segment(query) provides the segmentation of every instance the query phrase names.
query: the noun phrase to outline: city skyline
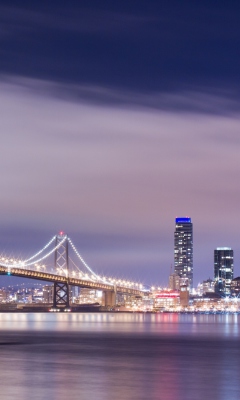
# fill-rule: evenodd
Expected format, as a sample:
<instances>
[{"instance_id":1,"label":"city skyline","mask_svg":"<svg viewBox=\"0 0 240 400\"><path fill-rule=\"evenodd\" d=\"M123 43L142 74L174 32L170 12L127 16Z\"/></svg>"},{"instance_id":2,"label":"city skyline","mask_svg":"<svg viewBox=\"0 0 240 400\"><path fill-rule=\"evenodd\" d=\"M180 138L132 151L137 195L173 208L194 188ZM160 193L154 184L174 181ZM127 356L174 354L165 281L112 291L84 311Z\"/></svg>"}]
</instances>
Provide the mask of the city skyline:
<instances>
[{"instance_id":1,"label":"city skyline","mask_svg":"<svg viewBox=\"0 0 240 400\"><path fill-rule=\"evenodd\" d=\"M224 265L224 273L229 277L221 276L231 280L239 276L233 273L233 263L232 265L231 276L228 274L227 267L224 262L226 255L228 260L230 251L232 260L233 258L233 250L229 247L217 247L214 252L213 275L209 274L209 278L204 277L204 278L196 283L193 280L194 275L193 260L193 230L191 218L187 217L175 217L174 246L173 250L174 254L174 271L172 271L172 264L171 266L167 284L161 280L155 282L152 280L152 284L163 287L168 287L170 275L173 272L179 276L179 278L183 278L182 283L187 279L185 283L189 284L190 288L195 288L201 283L207 279L213 279L217 284L219 277L219 272ZM115 276L109 275L109 278L121 279L122 278L127 280L132 279L139 283L143 284L145 288L150 287L150 280L144 281L140 281L129 276L120 276L118 271ZM16 284L20 280L26 282L26 278L18 278L14 276L2 277L2 283L8 285ZM8 254L2 251L1 255L10 259L15 257L16 253L12 252ZM65 232L61 231L55 237L65 237L67 236ZM24 261L23 251L16 257L23 261ZM96 270L94 272L98 274L106 275L106 274L103 268L100 272ZM52 262L53 266L55 262L53 257ZM52 263L48 261L49 267ZM218 253L220 258L218 260ZM228 285L229 287L230 282L229 280ZM82 265L82 266L84 270L84 265ZM50 242L52 242L52 238Z\"/></svg>"},{"instance_id":2,"label":"city skyline","mask_svg":"<svg viewBox=\"0 0 240 400\"><path fill-rule=\"evenodd\" d=\"M1 198L0 251L27 256L43 245L47 239L62 229L73 237L84 258L94 270L151 284L158 282L167 285L171 267L174 263L174 217L190 215L194 222L194 287L204 279L213 278L215 248L225 246L234 249L234 276L240 276L239 209L240 190L237 178L240 172L239 151L240 142L239 61L239 28L237 7L220 1L216 7L204 1L197 5L173 1L165 5L143 1L137 5L132 2L109 5L92 1L84 6L59 1L44 5L2 1L0 7L0 27L1 59L0 72L1 160Z\"/></svg>"}]
</instances>

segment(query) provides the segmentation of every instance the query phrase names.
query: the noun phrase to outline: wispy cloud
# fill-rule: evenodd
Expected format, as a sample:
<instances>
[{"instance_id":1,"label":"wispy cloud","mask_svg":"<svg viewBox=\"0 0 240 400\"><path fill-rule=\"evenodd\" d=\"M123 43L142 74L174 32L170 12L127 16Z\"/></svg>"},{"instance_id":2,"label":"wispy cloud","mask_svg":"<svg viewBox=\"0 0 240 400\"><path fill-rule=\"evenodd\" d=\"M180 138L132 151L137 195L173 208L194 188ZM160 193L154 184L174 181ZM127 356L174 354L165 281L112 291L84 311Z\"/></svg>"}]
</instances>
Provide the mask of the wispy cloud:
<instances>
[{"instance_id":1,"label":"wispy cloud","mask_svg":"<svg viewBox=\"0 0 240 400\"><path fill-rule=\"evenodd\" d=\"M193 113L221 115L238 115L240 108L240 99L236 90L229 87L199 87L191 86L170 91L147 91L135 90L135 91L105 86L71 84L67 84L55 81L40 80L15 76L8 76L1 74L0 80L8 91L12 88L41 96L45 96L69 102L81 103L100 106L107 106L115 108L145 108L162 111L172 111L176 113L188 112Z\"/></svg>"},{"instance_id":2,"label":"wispy cloud","mask_svg":"<svg viewBox=\"0 0 240 400\"><path fill-rule=\"evenodd\" d=\"M40 7L37 11L32 8L0 5L0 33L4 36L8 36L27 33L36 31L40 29L55 30L69 32L78 32L90 34L104 33L119 34L123 35L136 30L143 29L145 25L157 20L156 16L149 17L142 15L130 14L122 12L117 12L101 9L95 9L80 7L73 7L69 6L64 8L58 7L54 10L50 7L44 10Z\"/></svg>"},{"instance_id":3,"label":"wispy cloud","mask_svg":"<svg viewBox=\"0 0 240 400\"><path fill-rule=\"evenodd\" d=\"M122 251L126 250L124 264L126 269L130 267L137 242L145 252L141 259L147 260L149 243L154 243L152 263L152 273L167 275L172 261L172 239L175 215L190 215L193 219L195 232L195 254L206 254L196 261L195 270L197 275L207 274L212 261L212 249L221 241L227 240L228 244L237 246L239 225L238 214L240 191L238 183L240 170L239 156L240 144L239 132L240 122L238 113L225 115L220 112L202 112L201 107L186 111L175 107L150 107L147 102L138 103L133 101L115 102L113 107L110 101L87 101L84 96L65 96L61 86L16 78L13 82L4 80L0 84L0 111L1 151L0 166L2 173L0 179L1 191L0 208L2 212L2 225L12 225L45 231L63 229L69 232L97 234L104 250L97 252L96 265L108 265L106 240L101 240L101 235L124 235L132 245L132 250L124 245L116 245ZM110 250L113 271L118 265L118 249ZM212 102L212 97L205 94L205 102ZM91 264L96 263L91 255ZM69 94L72 89L64 88ZM205 218L209 221L206 227ZM187 101L191 103L191 95Z\"/></svg>"}]
</instances>

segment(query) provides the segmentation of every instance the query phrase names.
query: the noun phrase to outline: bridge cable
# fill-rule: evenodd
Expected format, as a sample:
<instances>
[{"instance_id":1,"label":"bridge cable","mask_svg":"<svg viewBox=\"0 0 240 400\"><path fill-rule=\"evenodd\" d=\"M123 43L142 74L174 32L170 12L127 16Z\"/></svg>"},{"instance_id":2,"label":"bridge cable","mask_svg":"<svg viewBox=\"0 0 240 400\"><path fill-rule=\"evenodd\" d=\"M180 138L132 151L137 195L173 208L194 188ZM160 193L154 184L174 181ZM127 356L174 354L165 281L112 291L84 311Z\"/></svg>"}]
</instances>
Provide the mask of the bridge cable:
<instances>
[{"instance_id":1,"label":"bridge cable","mask_svg":"<svg viewBox=\"0 0 240 400\"><path fill-rule=\"evenodd\" d=\"M84 260L80 254L77 250L76 248L69 237L68 236L68 240L72 248L80 260L83 264L88 270L92 274L99 280L103 281L88 265Z\"/></svg>"},{"instance_id":2,"label":"bridge cable","mask_svg":"<svg viewBox=\"0 0 240 400\"><path fill-rule=\"evenodd\" d=\"M34 255L29 258L23 261L26 262L27 262L35 258L50 246L50 245L56 238L56 234L41 250Z\"/></svg>"},{"instance_id":3,"label":"bridge cable","mask_svg":"<svg viewBox=\"0 0 240 400\"><path fill-rule=\"evenodd\" d=\"M66 239L66 237L64 237L62 241L59 242L57 246L56 246L49 252L46 255L39 259L32 261L34 262L28 263L26 265L25 261L20 262L22 263L16 264L0 264L4 266L4 267L17 268L24 268L28 266L30 266L43 260L53 253L55 251L63 244Z\"/></svg>"}]
</instances>

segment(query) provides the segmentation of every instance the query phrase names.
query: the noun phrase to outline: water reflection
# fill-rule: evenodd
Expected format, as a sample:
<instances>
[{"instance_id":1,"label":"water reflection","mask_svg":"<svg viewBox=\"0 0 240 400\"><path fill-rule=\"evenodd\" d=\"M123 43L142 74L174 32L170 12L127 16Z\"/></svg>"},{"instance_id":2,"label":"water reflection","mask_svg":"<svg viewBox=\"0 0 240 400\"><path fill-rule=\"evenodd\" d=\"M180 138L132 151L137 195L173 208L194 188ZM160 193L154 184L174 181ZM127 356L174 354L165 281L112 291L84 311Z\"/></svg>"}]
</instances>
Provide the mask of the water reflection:
<instances>
[{"instance_id":1,"label":"water reflection","mask_svg":"<svg viewBox=\"0 0 240 400\"><path fill-rule=\"evenodd\" d=\"M1 361L0 365L1 383L1 395L3 399L26 398L64 400L68 398L86 400L123 400L161 399L168 400L201 400L205 398L227 400L238 400L240 396L240 386L239 382L240 362L239 316L235 315L227 315L131 314L40 314L0 314L0 337Z\"/></svg>"},{"instance_id":2,"label":"water reflection","mask_svg":"<svg viewBox=\"0 0 240 400\"><path fill-rule=\"evenodd\" d=\"M177 334L184 335L193 334L225 336L238 337L239 333L240 316L235 314L219 315L195 315L171 313L151 314L111 313L79 313L67 314L63 313L57 314L53 313L0 313L0 318L1 330L24 330L63 331L72 332L81 331L104 332L124 332L137 334L148 333L160 335L169 334ZM216 323L219 328L216 330Z\"/></svg>"}]
</instances>

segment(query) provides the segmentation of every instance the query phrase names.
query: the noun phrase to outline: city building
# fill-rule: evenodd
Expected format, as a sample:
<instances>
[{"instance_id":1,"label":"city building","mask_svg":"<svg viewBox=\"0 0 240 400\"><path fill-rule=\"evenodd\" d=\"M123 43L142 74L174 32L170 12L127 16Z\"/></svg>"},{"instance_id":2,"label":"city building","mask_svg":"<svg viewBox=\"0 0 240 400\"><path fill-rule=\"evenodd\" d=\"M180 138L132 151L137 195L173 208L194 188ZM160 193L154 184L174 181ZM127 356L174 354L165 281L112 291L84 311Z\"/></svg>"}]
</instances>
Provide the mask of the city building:
<instances>
[{"instance_id":1,"label":"city building","mask_svg":"<svg viewBox=\"0 0 240 400\"><path fill-rule=\"evenodd\" d=\"M230 294L231 290L231 282L233 278L233 258L234 254L232 249L228 247L219 247L214 250L214 270L215 292L225 294Z\"/></svg>"},{"instance_id":2,"label":"city building","mask_svg":"<svg viewBox=\"0 0 240 400\"><path fill-rule=\"evenodd\" d=\"M177 306L180 304L180 295L179 291L173 290L163 290L161 291L155 292L153 296L154 302L153 306L155 311L158 310L163 310L167 309L168 310Z\"/></svg>"},{"instance_id":3,"label":"city building","mask_svg":"<svg viewBox=\"0 0 240 400\"><path fill-rule=\"evenodd\" d=\"M197 289L197 294L201 296L206 294L207 293L211 293L215 292L215 281L209 278L208 280L204 280L204 281L198 284Z\"/></svg>"},{"instance_id":4,"label":"city building","mask_svg":"<svg viewBox=\"0 0 240 400\"><path fill-rule=\"evenodd\" d=\"M193 286L193 226L190 217L182 217L180 218L176 218L175 222L174 243L174 271L181 279L183 285L187 284L191 290ZM181 287L181 281L180 284Z\"/></svg>"},{"instance_id":5,"label":"city building","mask_svg":"<svg viewBox=\"0 0 240 400\"><path fill-rule=\"evenodd\" d=\"M189 304L189 286L187 285L182 285L180 289L180 305L183 307L187 307Z\"/></svg>"},{"instance_id":6,"label":"city building","mask_svg":"<svg viewBox=\"0 0 240 400\"><path fill-rule=\"evenodd\" d=\"M0 303L5 302L6 302L8 293L6 289L5 288L1 288L0 291Z\"/></svg>"},{"instance_id":7,"label":"city building","mask_svg":"<svg viewBox=\"0 0 240 400\"><path fill-rule=\"evenodd\" d=\"M43 287L43 302L45 303L52 304L53 302L53 285L46 285L44 286Z\"/></svg>"},{"instance_id":8,"label":"city building","mask_svg":"<svg viewBox=\"0 0 240 400\"><path fill-rule=\"evenodd\" d=\"M76 286L71 286L70 289L70 299L72 303L78 303L80 292L80 287Z\"/></svg>"},{"instance_id":9,"label":"city building","mask_svg":"<svg viewBox=\"0 0 240 400\"><path fill-rule=\"evenodd\" d=\"M240 277L237 277L235 278L231 281L230 290L231 288L231 294L235 296L239 297L240 293Z\"/></svg>"},{"instance_id":10,"label":"city building","mask_svg":"<svg viewBox=\"0 0 240 400\"><path fill-rule=\"evenodd\" d=\"M180 290L180 276L178 274L174 273L172 274L170 274L169 279L169 288L172 290Z\"/></svg>"},{"instance_id":11,"label":"city building","mask_svg":"<svg viewBox=\"0 0 240 400\"><path fill-rule=\"evenodd\" d=\"M81 288L80 290L80 294L78 298L78 301L76 300L79 304L92 304L97 303L101 304L102 302L102 291L96 290L95 289Z\"/></svg>"}]
</instances>

